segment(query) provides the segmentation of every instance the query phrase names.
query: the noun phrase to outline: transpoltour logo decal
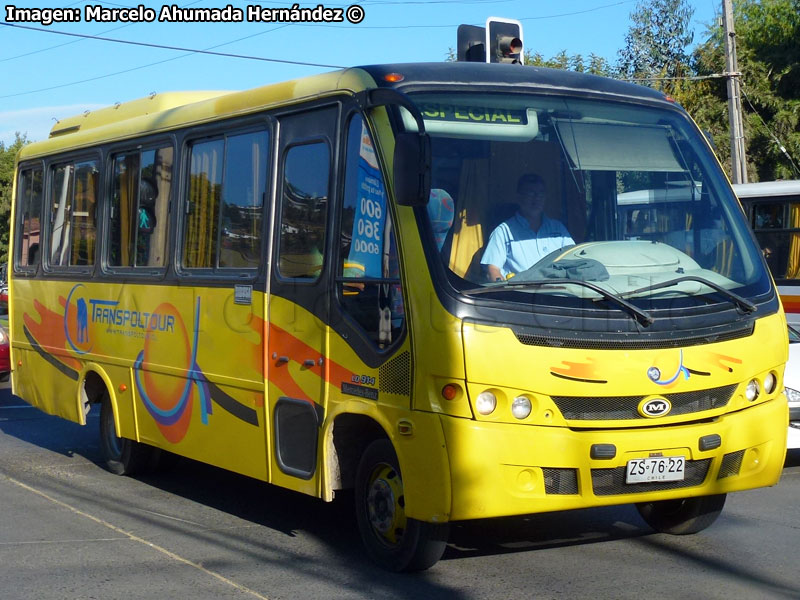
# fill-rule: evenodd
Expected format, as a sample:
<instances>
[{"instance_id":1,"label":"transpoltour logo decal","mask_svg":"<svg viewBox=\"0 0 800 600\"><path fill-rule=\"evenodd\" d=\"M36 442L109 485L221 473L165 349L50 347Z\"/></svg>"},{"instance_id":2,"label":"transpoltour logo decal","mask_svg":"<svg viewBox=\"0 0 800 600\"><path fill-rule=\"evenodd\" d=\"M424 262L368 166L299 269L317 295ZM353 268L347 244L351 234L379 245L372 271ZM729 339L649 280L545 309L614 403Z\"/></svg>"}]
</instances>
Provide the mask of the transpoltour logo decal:
<instances>
[{"instance_id":1,"label":"transpoltour logo decal","mask_svg":"<svg viewBox=\"0 0 800 600\"><path fill-rule=\"evenodd\" d=\"M652 418L664 416L670 412L672 407L670 402L666 398L658 397L653 397L642 401L638 407L639 414L645 417Z\"/></svg>"},{"instance_id":2,"label":"transpoltour logo decal","mask_svg":"<svg viewBox=\"0 0 800 600\"><path fill-rule=\"evenodd\" d=\"M63 310L57 312L34 298L34 312L23 314L23 332L32 347L43 359L72 380L78 380L83 360L93 352L100 356L135 357L133 368L138 397L167 440L173 443L179 442L186 434L191 421L192 407L196 398L200 405L202 424L208 424L212 401L229 413L247 424L258 426L258 415L256 409L232 397L206 378L197 362L200 302L197 297L191 339L178 309L170 303L162 303L149 311L130 310L123 302L90 297L84 284L75 284L66 297L59 297L59 303ZM183 373L165 374L163 369L155 370L148 365L167 365L184 369ZM121 346L117 342L120 335L132 342Z\"/></svg>"},{"instance_id":3,"label":"transpoltour logo decal","mask_svg":"<svg viewBox=\"0 0 800 600\"><path fill-rule=\"evenodd\" d=\"M119 301L87 297L84 284L76 284L70 291L66 301L63 320L65 338L70 348L78 354L85 354L92 351L94 332L98 327L105 327L106 334L148 339L159 332L174 333L176 316L157 309L152 312L136 310L120 306Z\"/></svg>"}]
</instances>

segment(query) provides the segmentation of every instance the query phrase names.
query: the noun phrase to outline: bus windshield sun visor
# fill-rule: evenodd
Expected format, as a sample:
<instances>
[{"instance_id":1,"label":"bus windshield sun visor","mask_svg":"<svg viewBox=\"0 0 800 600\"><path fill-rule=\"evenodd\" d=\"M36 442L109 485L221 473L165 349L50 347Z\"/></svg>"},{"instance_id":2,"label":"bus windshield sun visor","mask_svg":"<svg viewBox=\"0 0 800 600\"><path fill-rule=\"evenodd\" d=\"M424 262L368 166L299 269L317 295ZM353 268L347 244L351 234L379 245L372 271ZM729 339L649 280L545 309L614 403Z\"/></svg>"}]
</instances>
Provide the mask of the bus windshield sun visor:
<instances>
[{"instance_id":1,"label":"bus windshield sun visor","mask_svg":"<svg viewBox=\"0 0 800 600\"><path fill-rule=\"evenodd\" d=\"M660 172L681 172L685 171L674 151L668 127L638 124L629 126L615 123L583 122L572 120L554 119L560 140L575 167L587 171L637 171Z\"/></svg>"}]
</instances>

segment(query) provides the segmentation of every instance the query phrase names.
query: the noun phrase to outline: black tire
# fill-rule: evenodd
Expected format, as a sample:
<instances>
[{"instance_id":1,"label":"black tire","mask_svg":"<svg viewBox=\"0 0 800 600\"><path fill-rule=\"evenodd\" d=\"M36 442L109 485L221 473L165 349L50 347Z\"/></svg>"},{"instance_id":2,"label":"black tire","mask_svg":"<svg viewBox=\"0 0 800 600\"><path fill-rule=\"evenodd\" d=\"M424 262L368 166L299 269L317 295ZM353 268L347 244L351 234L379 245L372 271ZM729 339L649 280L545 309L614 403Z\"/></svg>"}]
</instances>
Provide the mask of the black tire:
<instances>
[{"instance_id":1,"label":"black tire","mask_svg":"<svg viewBox=\"0 0 800 600\"><path fill-rule=\"evenodd\" d=\"M635 505L644 520L649 526L659 532L675 535L684 535L697 533L707 528L716 520L723 510L726 498L726 494L642 503Z\"/></svg>"},{"instance_id":2,"label":"black tire","mask_svg":"<svg viewBox=\"0 0 800 600\"><path fill-rule=\"evenodd\" d=\"M448 525L428 523L406 517L404 509L405 504L402 479L396 454L391 443L384 438L373 442L368 446L362 456L357 469L355 491L356 516L360 533L368 554L372 560L388 570L397 571L420 571L431 567L441 558L446 546Z\"/></svg>"},{"instance_id":3,"label":"black tire","mask_svg":"<svg viewBox=\"0 0 800 600\"><path fill-rule=\"evenodd\" d=\"M144 470L150 462L152 447L137 442L126 438L121 438L116 435L113 410L109 397L106 392L101 400L100 423L100 434L101 448L106 467L113 473L119 475L131 475Z\"/></svg>"}]
</instances>

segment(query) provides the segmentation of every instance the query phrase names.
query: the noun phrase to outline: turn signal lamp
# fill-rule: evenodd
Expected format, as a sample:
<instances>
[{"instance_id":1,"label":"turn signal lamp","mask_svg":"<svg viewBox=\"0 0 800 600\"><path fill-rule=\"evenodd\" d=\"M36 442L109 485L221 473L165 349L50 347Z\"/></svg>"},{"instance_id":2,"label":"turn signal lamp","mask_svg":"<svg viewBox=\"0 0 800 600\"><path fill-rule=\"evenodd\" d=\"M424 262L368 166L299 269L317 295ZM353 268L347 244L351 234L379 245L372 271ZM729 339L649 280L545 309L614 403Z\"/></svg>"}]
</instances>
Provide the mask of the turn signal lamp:
<instances>
[{"instance_id":1,"label":"turn signal lamp","mask_svg":"<svg viewBox=\"0 0 800 600\"><path fill-rule=\"evenodd\" d=\"M400 82L404 80L404 75L395 72L384 75L384 80L391 83Z\"/></svg>"},{"instance_id":2,"label":"turn signal lamp","mask_svg":"<svg viewBox=\"0 0 800 600\"><path fill-rule=\"evenodd\" d=\"M459 390L458 386L451 384L447 384L441 389L441 394L444 399L449 401L453 400L457 397Z\"/></svg>"}]
</instances>

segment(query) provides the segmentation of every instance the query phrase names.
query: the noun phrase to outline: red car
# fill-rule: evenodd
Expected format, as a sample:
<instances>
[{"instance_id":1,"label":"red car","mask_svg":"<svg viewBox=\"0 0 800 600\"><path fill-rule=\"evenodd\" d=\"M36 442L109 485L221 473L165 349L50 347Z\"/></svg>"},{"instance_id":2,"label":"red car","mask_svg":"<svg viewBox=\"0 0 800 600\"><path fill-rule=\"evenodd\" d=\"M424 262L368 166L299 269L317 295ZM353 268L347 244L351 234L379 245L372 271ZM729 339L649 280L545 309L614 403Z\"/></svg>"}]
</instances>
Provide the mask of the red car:
<instances>
[{"instance_id":1,"label":"red car","mask_svg":"<svg viewBox=\"0 0 800 600\"><path fill-rule=\"evenodd\" d=\"M4 284L0 289L0 378L0 382L8 381L11 369L10 362L10 341L7 328L8 322L8 289Z\"/></svg>"},{"instance_id":2,"label":"red car","mask_svg":"<svg viewBox=\"0 0 800 600\"><path fill-rule=\"evenodd\" d=\"M10 360L10 348L9 337L6 329L0 326L0 381L7 381L9 377L11 369Z\"/></svg>"}]
</instances>

